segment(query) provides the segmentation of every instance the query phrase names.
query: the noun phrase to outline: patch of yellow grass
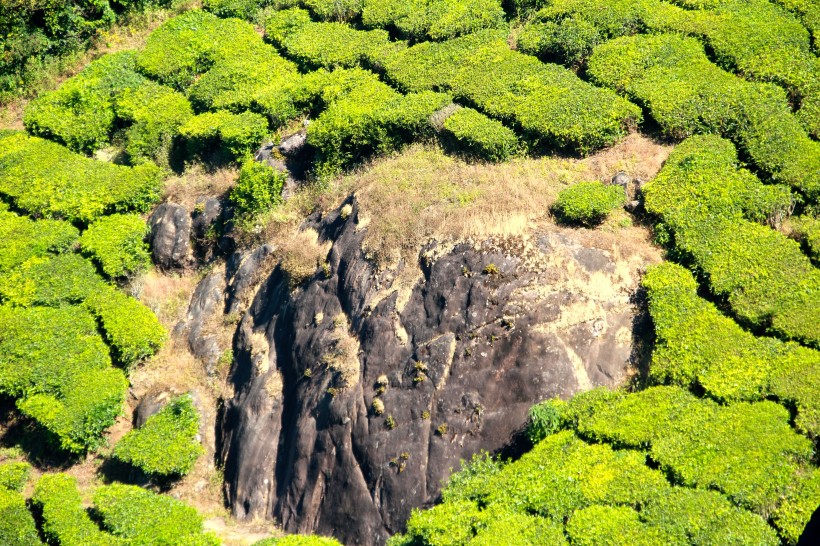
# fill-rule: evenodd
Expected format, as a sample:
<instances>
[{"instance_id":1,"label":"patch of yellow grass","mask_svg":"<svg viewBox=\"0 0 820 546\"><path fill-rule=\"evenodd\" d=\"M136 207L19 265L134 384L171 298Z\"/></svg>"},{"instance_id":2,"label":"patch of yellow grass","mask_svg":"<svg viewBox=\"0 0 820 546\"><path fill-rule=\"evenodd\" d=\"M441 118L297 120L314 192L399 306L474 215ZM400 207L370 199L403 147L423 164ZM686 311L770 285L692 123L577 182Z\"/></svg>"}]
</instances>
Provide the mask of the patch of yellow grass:
<instances>
[{"instance_id":1,"label":"patch of yellow grass","mask_svg":"<svg viewBox=\"0 0 820 546\"><path fill-rule=\"evenodd\" d=\"M223 167L211 172L207 171L202 165L197 163L189 167L180 175L172 176L166 179L164 183L163 201L183 205L189 210L193 210L199 197L218 197L226 193L234 184L238 175L238 169L234 167Z\"/></svg>"}]
</instances>

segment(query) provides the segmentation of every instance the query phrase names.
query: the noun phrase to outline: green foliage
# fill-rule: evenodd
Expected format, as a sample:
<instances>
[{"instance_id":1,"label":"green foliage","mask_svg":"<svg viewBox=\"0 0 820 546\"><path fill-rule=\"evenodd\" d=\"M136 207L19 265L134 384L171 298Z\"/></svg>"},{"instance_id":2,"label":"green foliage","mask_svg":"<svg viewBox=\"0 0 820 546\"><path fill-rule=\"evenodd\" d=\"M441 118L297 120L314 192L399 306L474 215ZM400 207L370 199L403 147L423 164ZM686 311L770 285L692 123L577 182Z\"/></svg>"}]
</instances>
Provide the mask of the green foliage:
<instances>
[{"instance_id":1,"label":"green foliage","mask_svg":"<svg viewBox=\"0 0 820 546\"><path fill-rule=\"evenodd\" d=\"M153 355L164 343L167 337L165 330L151 310L143 304L112 287L106 286L104 289L92 294L83 303L91 313L100 320L105 339L111 347L111 351L116 361L127 368L139 361Z\"/></svg>"},{"instance_id":2,"label":"green foliage","mask_svg":"<svg viewBox=\"0 0 820 546\"><path fill-rule=\"evenodd\" d=\"M150 257L145 238L149 230L147 224L138 214L115 214L100 218L89 225L88 229L80 236L80 246L82 251L97 261L106 275L111 278L129 277L148 268L150 264Z\"/></svg>"},{"instance_id":3,"label":"green foliage","mask_svg":"<svg viewBox=\"0 0 820 546\"><path fill-rule=\"evenodd\" d=\"M312 535L287 535L280 538L268 538L257 542L252 546L340 546L339 542L332 538Z\"/></svg>"},{"instance_id":4,"label":"green foliage","mask_svg":"<svg viewBox=\"0 0 820 546\"><path fill-rule=\"evenodd\" d=\"M452 148L468 156L486 160L500 162L508 159L519 149L519 140L513 131L497 121L493 120L470 108L460 108L445 119L443 127L445 138L449 140Z\"/></svg>"},{"instance_id":5,"label":"green foliage","mask_svg":"<svg viewBox=\"0 0 820 546\"><path fill-rule=\"evenodd\" d=\"M796 544L814 512L820 504L820 470L815 469L810 473L801 477L787 493L785 499L774 513L773 518L774 525L779 529L781 536L787 544Z\"/></svg>"},{"instance_id":6,"label":"green foliage","mask_svg":"<svg viewBox=\"0 0 820 546\"><path fill-rule=\"evenodd\" d=\"M34 305L55 306L82 302L88 295L99 289L103 281L93 264L76 254L63 254L55 256L29 259L17 268L0 277L0 300L3 304L26 307Z\"/></svg>"},{"instance_id":7,"label":"green foliage","mask_svg":"<svg viewBox=\"0 0 820 546\"><path fill-rule=\"evenodd\" d=\"M31 465L24 462L9 462L5 463L0 463L0 490L4 489L10 491L21 492L29 479L31 470Z\"/></svg>"},{"instance_id":8,"label":"green foliage","mask_svg":"<svg viewBox=\"0 0 820 546\"><path fill-rule=\"evenodd\" d=\"M33 517L27 508L24 497L17 491L0 487L0 542L5 546L34 546L42 544L39 538ZM0 481L5 480L4 471L4 466L0 466Z\"/></svg>"},{"instance_id":9,"label":"green foliage","mask_svg":"<svg viewBox=\"0 0 820 546\"><path fill-rule=\"evenodd\" d=\"M113 534L105 536L129 544L138 544L148 546L169 546L174 545L197 546L217 546L221 543L213 534L203 532L202 518L195 509L169 496L151 492L136 486L116 484L99 487L94 494L94 505L102 520L103 527Z\"/></svg>"},{"instance_id":10,"label":"green foliage","mask_svg":"<svg viewBox=\"0 0 820 546\"><path fill-rule=\"evenodd\" d=\"M54 435L60 448L70 451L81 452L99 445L103 431L111 426L121 411L127 383L121 371L111 368L107 348L98 334L96 320L78 307L44 308L10 308L3 306L0 310L0 390L3 394L17 398L17 405L21 412L33 418Z\"/></svg>"},{"instance_id":11,"label":"green foliage","mask_svg":"<svg viewBox=\"0 0 820 546\"><path fill-rule=\"evenodd\" d=\"M0 209L0 274L13 270L32 258L45 256L50 252L60 252L68 249L75 243L79 235L78 230L69 223L55 220L44 220L34 221L28 218Z\"/></svg>"},{"instance_id":12,"label":"green foliage","mask_svg":"<svg viewBox=\"0 0 820 546\"><path fill-rule=\"evenodd\" d=\"M634 509L624 506L607 506L595 505L576 511L570 518L567 524L567 533L574 546L595 546L603 544L610 546L630 546L634 545L649 546L672 543L672 537L659 528L651 527L640 521L639 514Z\"/></svg>"},{"instance_id":13,"label":"green foliage","mask_svg":"<svg viewBox=\"0 0 820 546\"><path fill-rule=\"evenodd\" d=\"M445 502L450 502L462 500L467 501L479 500L487 488L488 481L492 479L503 468L504 463L493 457L486 451L479 454L474 454L469 462L462 460L460 470L452 475L442 492L442 497Z\"/></svg>"},{"instance_id":14,"label":"green foliage","mask_svg":"<svg viewBox=\"0 0 820 546\"><path fill-rule=\"evenodd\" d=\"M251 20L259 11L263 6L270 3L266 0L204 0L202 4L203 9L222 18L235 18Z\"/></svg>"},{"instance_id":15,"label":"green foliage","mask_svg":"<svg viewBox=\"0 0 820 546\"><path fill-rule=\"evenodd\" d=\"M792 227L796 236L802 243L808 255L816 262L820 262L820 220L809 217L800 217L793 219Z\"/></svg>"},{"instance_id":16,"label":"green foliage","mask_svg":"<svg viewBox=\"0 0 820 546\"><path fill-rule=\"evenodd\" d=\"M387 29L397 33L401 37L416 40L445 40L489 28L501 28L505 25L503 9L499 0L414 0L410 1L390 0L363 0L362 22L366 27Z\"/></svg>"},{"instance_id":17,"label":"green foliage","mask_svg":"<svg viewBox=\"0 0 820 546\"><path fill-rule=\"evenodd\" d=\"M208 151L221 147L235 159L239 159L259 146L268 134L268 123L264 116L250 112L244 112L237 114L222 110L215 112L209 112L192 117L180 128L180 134L187 139L189 152L193 155L202 155Z\"/></svg>"},{"instance_id":18,"label":"green foliage","mask_svg":"<svg viewBox=\"0 0 820 546\"><path fill-rule=\"evenodd\" d=\"M820 292L820 273L801 251L799 244L779 232L745 219L780 218L792 203L787 193L781 189L764 186L750 173L734 168L737 160L730 143L711 136L690 139L677 148L654 181L645 188L645 205L648 211L657 215L674 234L674 246L707 275L713 293L727 297L733 311L751 324L786 338L801 340L816 346L820 345L820 323L815 295Z\"/></svg>"},{"instance_id":19,"label":"green foliage","mask_svg":"<svg viewBox=\"0 0 820 546\"><path fill-rule=\"evenodd\" d=\"M506 42L506 34L493 31L486 31L441 43L421 43L391 55L383 61L387 80L408 92L429 89L447 91L486 114L520 130L532 145L583 153L613 144L641 119L640 109L606 90L597 88L579 79L575 74L557 65L545 64L530 56L511 50Z\"/></svg>"},{"instance_id":20,"label":"green foliage","mask_svg":"<svg viewBox=\"0 0 820 546\"><path fill-rule=\"evenodd\" d=\"M281 202L281 193L287 176L285 172L279 171L255 161L251 157L247 157L243 162L236 184L230 191L229 200L234 207L235 214L240 223L251 221L257 216L269 210L276 205Z\"/></svg>"},{"instance_id":21,"label":"green foliage","mask_svg":"<svg viewBox=\"0 0 820 546\"><path fill-rule=\"evenodd\" d=\"M113 212L145 212L160 196L161 172L155 165L147 164L132 168L115 165L87 158L72 152L58 144L20 133L5 136L0 135L0 192L17 207L34 215L50 218L59 218L71 221L89 222L99 216Z\"/></svg>"},{"instance_id":22,"label":"green foliage","mask_svg":"<svg viewBox=\"0 0 820 546\"><path fill-rule=\"evenodd\" d=\"M82 504L82 499L77 488L77 479L66 474L46 474L37 482L32 500L42 511L44 535L49 541L62 546L116 546L125 543L120 539L102 532L91 519Z\"/></svg>"},{"instance_id":23,"label":"green foliage","mask_svg":"<svg viewBox=\"0 0 820 546\"><path fill-rule=\"evenodd\" d=\"M640 102L647 108L666 134L676 138L683 138L696 133L719 133L731 138L759 169L772 177L774 181L788 184L805 193L813 200L820 197L820 143L813 141L790 110L785 91L773 85L747 82L721 70L708 59L701 44L697 40L674 34L648 35L617 38L597 47L589 60L588 73L594 81L622 92Z\"/></svg>"},{"instance_id":24,"label":"green foliage","mask_svg":"<svg viewBox=\"0 0 820 546\"><path fill-rule=\"evenodd\" d=\"M539 403L531 407L529 411L529 416L526 433L528 438L534 445L560 429L562 425L562 414L566 404L559 399L551 399Z\"/></svg>"},{"instance_id":25,"label":"green foliage","mask_svg":"<svg viewBox=\"0 0 820 546\"><path fill-rule=\"evenodd\" d=\"M602 222L610 212L624 203L626 198L623 188L616 185L605 185L600 182L580 182L560 191L558 197L553 206L553 211L561 222L576 225L593 226Z\"/></svg>"},{"instance_id":26,"label":"green foliage","mask_svg":"<svg viewBox=\"0 0 820 546\"><path fill-rule=\"evenodd\" d=\"M158 413L149 418L141 428L130 431L116 446L113 456L142 470L149 475L160 478L183 476L189 472L198 458L204 451L196 438L198 434L200 415L194 406L190 396L186 395L173 400Z\"/></svg>"}]
</instances>

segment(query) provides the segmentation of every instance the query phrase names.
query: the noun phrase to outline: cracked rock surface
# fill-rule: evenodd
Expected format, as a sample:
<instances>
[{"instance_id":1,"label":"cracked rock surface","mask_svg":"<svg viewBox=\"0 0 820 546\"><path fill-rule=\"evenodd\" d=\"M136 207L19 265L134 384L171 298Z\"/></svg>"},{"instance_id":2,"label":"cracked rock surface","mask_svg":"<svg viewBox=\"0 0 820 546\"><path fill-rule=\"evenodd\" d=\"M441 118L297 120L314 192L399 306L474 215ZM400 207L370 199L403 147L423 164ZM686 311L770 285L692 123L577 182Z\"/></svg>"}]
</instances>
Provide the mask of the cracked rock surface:
<instances>
[{"instance_id":1,"label":"cracked rock surface","mask_svg":"<svg viewBox=\"0 0 820 546\"><path fill-rule=\"evenodd\" d=\"M276 518L288 532L332 534L346 544L383 544L391 534L401 531L412 509L434 503L451 469L481 450L494 452L506 447L523 428L530 405L549 397L565 398L594 386L622 384L634 371L640 319L630 298L638 283L638 271L658 258L627 249L629 245L596 245L593 239L560 227L536 233L526 239L440 246L432 243L421 252L419 280L408 289L399 291L396 271L377 271L361 250L365 231L358 226L358 205L352 201L352 213L331 213L311 225L331 246L326 266L295 290L290 287L288 273L278 266L261 285L234 336L233 397L227 400L218 424L227 498L237 518Z\"/></svg>"}]
</instances>

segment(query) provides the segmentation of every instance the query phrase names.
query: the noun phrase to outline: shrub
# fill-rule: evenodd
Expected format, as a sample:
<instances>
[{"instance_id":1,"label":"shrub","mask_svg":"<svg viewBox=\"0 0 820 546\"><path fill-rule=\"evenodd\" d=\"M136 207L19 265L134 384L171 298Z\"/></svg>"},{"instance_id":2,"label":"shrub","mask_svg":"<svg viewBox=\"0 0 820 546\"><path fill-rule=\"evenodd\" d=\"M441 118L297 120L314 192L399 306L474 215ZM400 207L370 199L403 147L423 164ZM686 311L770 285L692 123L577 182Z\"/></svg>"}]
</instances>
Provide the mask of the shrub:
<instances>
[{"instance_id":1,"label":"shrub","mask_svg":"<svg viewBox=\"0 0 820 546\"><path fill-rule=\"evenodd\" d=\"M233 204L236 217L243 221L248 221L270 209L281 201L281 194L286 178L286 173L272 168L264 164L259 163L249 157L244 160L235 186L230 190L229 201Z\"/></svg>"},{"instance_id":2,"label":"shrub","mask_svg":"<svg viewBox=\"0 0 820 546\"><path fill-rule=\"evenodd\" d=\"M252 19L264 5L270 3L266 0L204 0L202 8L207 11L222 18L227 18Z\"/></svg>"},{"instance_id":3,"label":"shrub","mask_svg":"<svg viewBox=\"0 0 820 546\"><path fill-rule=\"evenodd\" d=\"M270 538L264 539L253 544L253 546L340 546L339 542L332 538L319 536L307 535L287 535L280 538Z\"/></svg>"},{"instance_id":4,"label":"shrub","mask_svg":"<svg viewBox=\"0 0 820 546\"><path fill-rule=\"evenodd\" d=\"M44 256L51 252L60 252L68 249L75 243L79 235L78 230L69 223L55 220L44 220L34 221L28 218L0 209L0 273L15 269L31 258Z\"/></svg>"},{"instance_id":5,"label":"shrub","mask_svg":"<svg viewBox=\"0 0 820 546\"><path fill-rule=\"evenodd\" d=\"M497 121L493 120L470 108L460 108L445 119L443 127L446 139L450 139L452 148L468 156L491 161L505 161L516 152L519 146L518 138L513 131Z\"/></svg>"},{"instance_id":6,"label":"shrub","mask_svg":"<svg viewBox=\"0 0 820 546\"><path fill-rule=\"evenodd\" d=\"M153 355L165 342L167 335L165 330L151 310L140 302L112 287L106 286L104 290L100 290L86 299L84 305L92 314L100 320L105 339L111 347L111 351L116 361L127 368L139 361Z\"/></svg>"},{"instance_id":7,"label":"shrub","mask_svg":"<svg viewBox=\"0 0 820 546\"><path fill-rule=\"evenodd\" d=\"M620 91L644 104L665 133L676 138L683 138L695 133L719 133L732 138L742 151L749 156L756 166L776 181L788 184L815 199L820 195L820 143L811 140L790 110L784 91L772 85L747 82L723 71L710 62L698 40L671 34L623 37L598 46L589 60L588 73L593 81Z\"/></svg>"},{"instance_id":8,"label":"shrub","mask_svg":"<svg viewBox=\"0 0 820 546\"><path fill-rule=\"evenodd\" d=\"M529 416L526 433L529 440L534 445L560 429L562 424L562 413L566 404L558 399L554 399L541 402L531 407L529 411Z\"/></svg>"},{"instance_id":9,"label":"shrub","mask_svg":"<svg viewBox=\"0 0 820 546\"><path fill-rule=\"evenodd\" d=\"M83 507L81 497L77 487L77 480L73 476L61 474L45 474L36 484L32 502L42 510L43 526L43 533L48 540L63 546L114 546L125 543L120 539L102 532L91 519Z\"/></svg>"},{"instance_id":10,"label":"shrub","mask_svg":"<svg viewBox=\"0 0 820 546\"><path fill-rule=\"evenodd\" d=\"M89 294L98 290L103 282L92 263L75 254L63 254L57 256L29 259L17 268L0 277L0 300L3 304L26 307L34 305L55 306L82 302Z\"/></svg>"},{"instance_id":11,"label":"shrub","mask_svg":"<svg viewBox=\"0 0 820 546\"><path fill-rule=\"evenodd\" d=\"M0 542L6 546L36 546L41 544L33 517L27 508L24 497L19 492L0 488Z\"/></svg>"},{"instance_id":12,"label":"shrub","mask_svg":"<svg viewBox=\"0 0 820 546\"><path fill-rule=\"evenodd\" d=\"M250 112L235 114L225 111L202 113L191 118L180 128L181 135L187 139L189 152L193 155L202 155L215 148L222 147L232 158L237 159L257 148L268 134L268 125L266 120L262 115Z\"/></svg>"},{"instance_id":13,"label":"shrub","mask_svg":"<svg viewBox=\"0 0 820 546\"><path fill-rule=\"evenodd\" d=\"M593 226L603 221L611 211L624 203L626 197L622 187L615 185L606 185L597 182L581 182L562 190L553 206L553 211L561 222L578 225Z\"/></svg>"},{"instance_id":14,"label":"shrub","mask_svg":"<svg viewBox=\"0 0 820 546\"><path fill-rule=\"evenodd\" d=\"M146 223L140 216L133 214L116 214L103 217L90 224L88 228L80 238L80 246L82 251L99 263L103 272L110 278L128 277L147 269L150 264L150 257L145 238L148 233L149 229Z\"/></svg>"},{"instance_id":15,"label":"shrub","mask_svg":"<svg viewBox=\"0 0 820 546\"><path fill-rule=\"evenodd\" d=\"M94 494L94 505L101 517L104 528L111 532L113 536L107 535L129 544L139 544L149 546L160 546L176 544L183 544L187 546L217 546L221 543L213 534L203 532L202 518L195 509L169 496L151 492L136 486L117 484L98 487Z\"/></svg>"},{"instance_id":16,"label":"shrub","mask_svg":"<svg viewBox=\"0 0 820 546\"><path fill-rule=\"evenodd\" d=\"M88 222L99 216L113 212L146 211L159 198L161 183L161 172L156 166L148 164L132 168L115 165L83 157L57 144L20 133L0 138L0 192L18 208L34 215L50 218L61 218L70 221Z\"/></svg>"},{"instance_id":17,"label":"shrub","mask_svg":"<svg viewBox=\"0 0 820 546\"><path fill-rule=\"evenodd\" d=\"M114 457L142 470L149 475L160 478L183 476L189 472L198 458L204 451L197 439L199 428L199 413L194 406L190 396L183 396L173 400L158 413L149 418L141 428L129 432L117 445L113 453Z\"/></svg>"},{"instance_id":18,"label":"shrub","mask_svg":"<svg viewBox=\"0 0 820 546\"><path fill-rule=\"evenodd\" d=\"M135 72L135 53L123 52L105 56L93 62L76 76L70 78L54 91L43 94L26 107L24 122L28 131L35 135L56 140L74 151L90 153L107 145L116 120L114 105L115 97L128 89L138 88L145 83L145 78Z\"/></svg>"},{"instance_id":19,"label":"shrub","mask_svg":"<svg viewBox=\"0 0 820 546\"><path fill-rule=\"evenodd\" d=\"M801 536L812 515L820 504L820 470L816 469L796 481L787 493L784 500L773 514L774 525L779 529L781 536L787 544L796 544Z\"/></svg>"},{"instance_id":20,"label":"shrub","mask_svg":"<svg viewBox=\"0 0 820 546\"><path fill-rule=\"evenodd\" d=\"M402 2L398 0L363 0L362 21L365 26L388 29L394 31L403 37L418 40L430 39L435 40L446 40L457 36L469 34L488 28L503 28L505 15L499 0L441 0Z\"/></svg>"},{"instance_id":21,"label":"shrub","mask_svg":"<svg viewBox=\"0 0 820 546\"><path fill-rule=\"evenodd\" d=\"M820 262L820 220L809 217L794 218L793 225L794 232L798 239L802 242L807 254L816 262Z\"/></svg>"},{"instance_id":22,"label":"shrub","mask_svg":"<svg viewBox=\"0 0 820 546\"><path fill-rule=\"evenodd\" d=\"M579 510L572 514L567 524L567 533L573 545L584 546L592 546L604 543L613 546L621 545L625 546L638 545L652 546L658 544L669 544L674 539L660 528L651 527L640 521L639 515L633 508L622 506L597 506L589 507Z\"/></svg>"},{"instance_id":23,"label":"shrub","mask_svg":"<svg viewBox=\"0 0 820 546\"><path fill-rule=\"evenodd\" d=\"M488 482L494 478L503 467L505 463L485 452L474 454L469 462L462 460L460 470L452 474L442 492L443 502L466 501L479 501L487 492Z\"/></svg>"},{"instance_id":24,"label":"shrub","mask_svg":"<svg viewBox=\"0 0 820 546\"><path fill-rule=\"evenodd\" d=\"M9 462L0 464L0 490L4 490L17 492L21 492L23 488L30 478L31 468L30 464L23 462Z\"/></svg>"}]
</instances>

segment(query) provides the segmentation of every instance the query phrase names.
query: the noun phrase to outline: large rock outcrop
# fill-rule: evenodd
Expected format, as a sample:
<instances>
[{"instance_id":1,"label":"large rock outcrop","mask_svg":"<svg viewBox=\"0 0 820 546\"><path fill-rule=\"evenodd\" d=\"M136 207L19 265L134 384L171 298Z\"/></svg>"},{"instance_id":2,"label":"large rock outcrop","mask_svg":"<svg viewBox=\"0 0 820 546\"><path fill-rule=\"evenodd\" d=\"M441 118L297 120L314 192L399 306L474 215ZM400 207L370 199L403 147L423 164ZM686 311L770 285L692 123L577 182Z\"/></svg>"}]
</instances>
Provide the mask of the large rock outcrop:
<instances>
[{"instance_id":1,"label":"large rock outcrop","mask_svg":"<svg viewBox=\"0 0 820 546\"><path fill-rule=\"evenodd\" d=\"M442 247L431 242L421 253L419 279L408 289L397 290L400 271L377 271L361 252L365 230L358 226L358 206L353 202L309 226L319 232L319 240L333 242L324 267L296 290L285 268L277 266L262 284L239 324L234 340L233 397L227 401L218 425L227 497L236 516L277 518L287 531L333 534L346 544L382 544L389 535L401 530L413 508L430 504L440 495L441 483L462 460L482 450L496 451L507 445L524 426L529 406L547 397L565 397L594 386L622 384L634 370L636 312L629 295L637 286L637 272L656 256L617 242L615 235L550 227L530 237ZM598 245L594 237L608 237L609 245Z\"/></svg>"}]
</instances>

